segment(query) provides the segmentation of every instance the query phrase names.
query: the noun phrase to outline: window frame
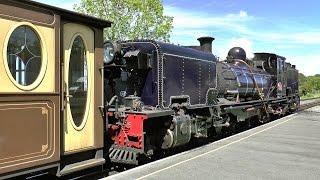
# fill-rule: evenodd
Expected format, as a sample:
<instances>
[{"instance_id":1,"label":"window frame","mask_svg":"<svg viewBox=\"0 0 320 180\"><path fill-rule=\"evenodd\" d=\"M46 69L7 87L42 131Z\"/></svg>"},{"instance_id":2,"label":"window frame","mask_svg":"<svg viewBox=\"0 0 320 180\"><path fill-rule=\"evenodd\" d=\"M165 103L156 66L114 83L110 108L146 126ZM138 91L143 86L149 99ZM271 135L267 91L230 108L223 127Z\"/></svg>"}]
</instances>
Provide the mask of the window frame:
<instances>
[{"instance_id":1,"label":"window frame","mask_svg":"<svg viewBox=\"0 0 320 180\"><path fill-rule=\"evenodd\" d=\"M47 55L47 51L45 42L41 32L36 26L31 23L27 22L19 22L21 23L17 23L11 27L7 34L4 42L3 51L3 57L4 62L3 63L5 67L5 71L11 82L19 89L23 91L31 91L37 88L41 83L44 78L47 68L48 60ZM34 82L29 85L23 85L18 82L13 76L9 68L8 62L7 51L10 38L15 30L21 26L26 26L33 30L37 36L38 36L41 48L41 65L39 73L37 77L34 81Z\"/></svg>"},{"instance_id":2,"label":"window frame","mask_svg":"<svg viewBox=\"0 0 320 180\"><path fill-rule=\"evenodd\" d=\"M72 112L71 103L69 103L69 108L71 116L71 123L75 130L80 131L84 128L87 122L88 118L88 113L89 109L90 97L89 99L91 89L90 83L90 77L88 61L89 61L89 55L88 46L85 38L81 33L77 33L73 35L69 48L70 50L70 54L68 54L68 79L69 79L70 74L69 69L70 71L70 66L72 51L73 46L77 37L80 37L82 42L84 46L85 53L85 57L87 76L86 81L87 79L87 88L86 101L83 113L81 122L79 126L76 125L75 122ZM70 94L70 85L68 80L68 86L67 93L69 96Z\"/></svg>"},{"instance_id":3,"label":"window frame","mask_svg":"<svg viewBox=\"0 0 320 180\"><path fill-rule=\"evenodd\" d=\"M71 117L71 121L70 121L73 127L76 131L81 131L86 125L88 121L89 111L90 111L91 95L92 91L91 78L89 77L93 77L91 73L89 62L90 58L90 53L89 49L87 36L86 36L80 32L78 32L73 34L69 45L68 47L69 51L68 55L67 53L68 59L68 63L65 64L65 68L69 69L67 71L66 77L70 75L69 70L70 63L71 59L71 53L74 41L78 36L82 39L83 45L84 43L86 53L87 73L87 93L85 109L83 116L82 122L78 127L75 123L72 114L71 104L69 102L68 105L68 110L70 113ZM69 83L66 88L67 88L67 94L69 97Z\"/></svg>"}]
</instances>

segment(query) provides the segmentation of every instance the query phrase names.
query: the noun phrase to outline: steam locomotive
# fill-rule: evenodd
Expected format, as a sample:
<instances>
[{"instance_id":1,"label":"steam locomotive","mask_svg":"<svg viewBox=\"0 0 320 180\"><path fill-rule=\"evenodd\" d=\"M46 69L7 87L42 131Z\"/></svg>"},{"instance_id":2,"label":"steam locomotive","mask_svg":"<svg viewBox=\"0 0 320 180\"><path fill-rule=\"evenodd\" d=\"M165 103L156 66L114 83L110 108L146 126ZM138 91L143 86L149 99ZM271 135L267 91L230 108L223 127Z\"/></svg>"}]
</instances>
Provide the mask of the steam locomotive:
<instances>
[{"instance_id":1,"label":"steam locomotive","mask_svg":"<svg viewBox=\"0 0 320 180\"><path fill-rule=\"evenodd\" d=\"M200 46L192 46L186 47L147 40L141 41L103 42L103 29L111 26L111 22L28 0L0 1L0 46L1 50L0 65L0 180L14 177L35 178L47 174L68 179L103 170L110 162L129 164L137 164L160 153L166 152L185 145L199 138L206 138L236 131L239 124L264 123L268 121L274 116L281 116L294 111L299 107L298 82L298 72L293 64L287 63L284 57L269 53L256 53L253 59L247 59L244 50L238 47L231 49L226 60L220 62L211 52L213 38L207 37L199 38Z\"/></svg>"},{"instance_id":2,"label":"steam locomotive","mask_svg":"<svg viewBox=\"0 0 320 180\"><path fill-rule=\"evenodd\" d=\"M107 102L108 136L112 145L109 150L109 158L115 163L138 164L146 158L150 158L158 153L171 150L177 147L188 144L192 139L213 137L223 133L236 131L239 124L263 123L267 122L274 116L280 116L296 111L299 105L298 84L298 72L293 65L285 62L286 58L270 53L255 53L254 58L250 60L246 58L246 53L241 47L235 47L230 50L225 61L218 61L211 51L214 38L208 37L198 38L201 46L192 46L186 47L152 41L127 41L115 43L105 42L105 93Z\"/></svg>"}]
</instances>

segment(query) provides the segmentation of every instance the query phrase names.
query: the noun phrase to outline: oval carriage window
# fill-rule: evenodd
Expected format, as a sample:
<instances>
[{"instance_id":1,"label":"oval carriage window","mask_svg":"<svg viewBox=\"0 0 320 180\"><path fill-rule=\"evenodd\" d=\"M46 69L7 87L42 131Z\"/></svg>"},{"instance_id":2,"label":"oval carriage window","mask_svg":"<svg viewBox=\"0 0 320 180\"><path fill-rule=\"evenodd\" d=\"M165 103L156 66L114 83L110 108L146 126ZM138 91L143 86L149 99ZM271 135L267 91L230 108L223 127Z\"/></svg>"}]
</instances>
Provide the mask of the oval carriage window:
<instances>
[{"instance_id":1,"label":"oval carriage window","mask_svg":"<svg viewBox=\"0 0 320 180\"><path fill-rule=\"evenodd\" d=\"M69 65L69 73L68 78L69 92L70 97L69 99L71 112L74 124L78 127L82 124L84 117L86 107L88 88L88 73L87 68L86 49L83 40L80 36L77 36L73 42L70 58Z\"/></svg>"},{"instance_id":2,"label":"oval carriage window","mask_svg":"<svg viewBox=\"0 0 320 180\"><path fill-rule=\"evenodd\" d=\"M7 49L7 61L10 72L12 76L20 85L27 86L32 84L37 78L40 72L41 68L42 60L41 53L41 46L40 39L36 32L29 26L24 25L16 28L12 33L9 39Z\"/></svg>"}]
</instances>

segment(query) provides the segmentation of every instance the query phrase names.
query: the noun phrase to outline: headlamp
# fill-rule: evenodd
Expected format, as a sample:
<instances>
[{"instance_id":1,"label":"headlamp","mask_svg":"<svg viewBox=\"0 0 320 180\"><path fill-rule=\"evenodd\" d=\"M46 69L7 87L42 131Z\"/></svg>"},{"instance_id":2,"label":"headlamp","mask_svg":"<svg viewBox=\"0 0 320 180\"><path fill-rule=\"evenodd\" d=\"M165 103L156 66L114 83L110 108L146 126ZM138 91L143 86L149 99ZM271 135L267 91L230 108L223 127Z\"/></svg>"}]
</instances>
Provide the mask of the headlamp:
<instances>
[{"instance_id":1,"label":"headlamp","mask_svg":"<svg viewBox=\"0 0 320 180\"><path fill-rule=\"evenodd\" d=\"M113 62L115 55L115 47L114 43L110 42L112 41L108 41L104 43L104 63L109 64Z\"/></svg>"}]
</instances>

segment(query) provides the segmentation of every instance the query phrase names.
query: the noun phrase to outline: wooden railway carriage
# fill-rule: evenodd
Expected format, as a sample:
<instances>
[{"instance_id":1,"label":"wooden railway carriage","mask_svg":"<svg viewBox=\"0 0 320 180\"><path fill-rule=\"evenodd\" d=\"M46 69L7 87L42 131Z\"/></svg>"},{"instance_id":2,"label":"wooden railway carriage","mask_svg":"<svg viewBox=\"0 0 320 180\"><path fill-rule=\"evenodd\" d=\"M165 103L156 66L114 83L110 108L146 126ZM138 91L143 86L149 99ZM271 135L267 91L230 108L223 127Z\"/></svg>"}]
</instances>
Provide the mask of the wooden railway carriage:
<instances>
[{"instance_id":1,"label":"wooden railway carriage","mask_svg":"<svg viewBox=\"0 0 320 180\"><path fill-rule=\"evenodd\" d=\"M0 1L0 87L0 179L19 175L36 171L54 168L56 174L60 176L83 169L101 165L105 163L102 150L103 146L103 117L99 107L103 104L102 79L100 69L103 65L103 28L111 26L110 22L90 17L31 1L21 0Z\"/></svg>"}]
</instances>

